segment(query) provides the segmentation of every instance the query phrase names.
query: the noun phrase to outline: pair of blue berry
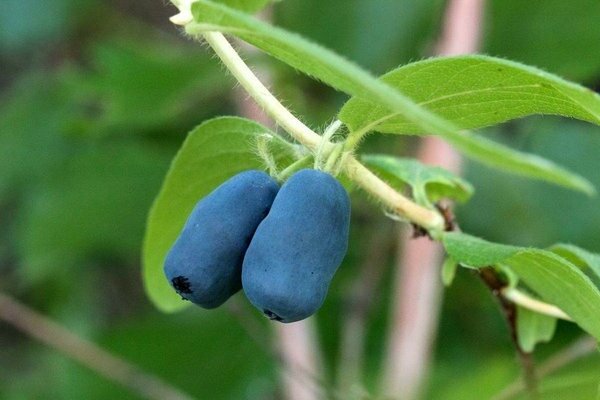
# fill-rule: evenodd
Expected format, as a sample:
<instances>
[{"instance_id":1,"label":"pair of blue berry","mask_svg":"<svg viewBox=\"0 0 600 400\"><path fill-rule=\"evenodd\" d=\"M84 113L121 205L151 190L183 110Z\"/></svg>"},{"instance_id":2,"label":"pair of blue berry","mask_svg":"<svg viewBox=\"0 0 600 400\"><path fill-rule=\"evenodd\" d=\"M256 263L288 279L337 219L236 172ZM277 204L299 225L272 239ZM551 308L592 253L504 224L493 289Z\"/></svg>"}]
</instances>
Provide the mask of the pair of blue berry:
<instances>
[{"instance_id":1,"label":"pair of blue berry","mask_svg":"<svg viewBox=\"0 0 600 400\"><path fill-rule=\"evenodd\" d=\"M315 313L323 303L330 283L347 250L350 214L350 202L344 187L328 173L310 169L304 169L296 173L280 187L267 173L254 170L243 172L226 181L198 203L188 219L180 235L167 255L164 268L166 277L177 292L185 299L205 308L217 308L242 288L252 304L271 319L286 323L301 320Z\"/></svg>"}]
</instances>

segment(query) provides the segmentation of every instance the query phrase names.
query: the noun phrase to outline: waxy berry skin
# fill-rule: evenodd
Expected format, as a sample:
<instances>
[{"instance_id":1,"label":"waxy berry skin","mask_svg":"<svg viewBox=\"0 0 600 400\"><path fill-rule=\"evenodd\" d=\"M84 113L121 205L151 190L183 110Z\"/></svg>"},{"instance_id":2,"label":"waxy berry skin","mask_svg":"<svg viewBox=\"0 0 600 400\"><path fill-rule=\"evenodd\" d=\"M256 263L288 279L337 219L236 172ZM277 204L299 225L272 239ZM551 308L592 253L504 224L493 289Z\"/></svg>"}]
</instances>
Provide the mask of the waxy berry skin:
<instances>
[{"instance_id":1,"label":"waxy berry skin","mask_svg":"<svg viewBox=\"0 0 600 400\"><path fill-rule=\"evenodd\" d=\"M185 299L207 309L216 308L241 289L241 271L244 255L256 229L268 212L279 189L278 183L263 171L249 170L234 176L222 184L207 196L198 202L188 219L180 235L168 253L164 265L164 271L167 278L176 291Z\"/></svg>"},{"instance_id":2,"label":"waxy berry skin","mask_svg":"<svg viewBox=\"0 0 600 400\"><path fill-rule=\"evenodd\" d=\"M301 320L315 313L323 303L331 281L346 253L348 244L350 213L350 200L343 186L333 176L320 171L305 169L294 174L280 189L271 207L269 214L260 224L256 231L245 256L242 271L242 282L245 294L254 306L271 319L286 323Z\"/></svg>"}]
</instances>

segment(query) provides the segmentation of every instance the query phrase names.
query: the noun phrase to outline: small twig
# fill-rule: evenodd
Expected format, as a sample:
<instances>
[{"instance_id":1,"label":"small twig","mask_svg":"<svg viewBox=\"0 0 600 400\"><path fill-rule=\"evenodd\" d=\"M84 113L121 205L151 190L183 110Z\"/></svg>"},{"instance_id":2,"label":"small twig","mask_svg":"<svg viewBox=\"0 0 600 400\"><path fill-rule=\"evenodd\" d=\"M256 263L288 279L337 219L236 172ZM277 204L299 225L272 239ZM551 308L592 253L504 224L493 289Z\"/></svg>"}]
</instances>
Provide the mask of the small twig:
<instances>
[{"instance_id":1,"label":"small twig","mask_svg":"<svg viewBox=\"0 0 600 400\"><path fill-rule=\"evenodd\" d=\"M555 372L569 364L590 354L596 351L597 347L597 342L592 338L586 336L575 341L566 348L559 351L539 365L537 372L540 379L549 375ZM522 381L520 380L514 382L505 388L499 393L492 398L492 400L508 400L513 398L522 392L525 388Z\"/></svg>"},{"instance_id":2,"label":"small twig","mask_svg":"<svg viewBox=\"0 0 600 400\"><path fill-rule=\"evenodd\" d=\"M138 367L88 341L77 336L62 326L4 294L0 293L0 319L16 328L22 332L80 363L108 379L121 385L143 398L157 400L191 400L193 397L170 385L160 378L143 371Z\"/></svg>"},{"instance_id":3,"label":"small twig","mask_svg":"<svg viewBox=\"0 0 600 400\"><path fill-rule=\"evenodd\" d=\"M505 282L503 282L496 271L490 267L479 269L479 276L499 302L509 329L511 338L515 347L520 362L523 370L523 378L525 386L529 395L532 400L539 398L538 383L532 354L523 350L519 343L517 335L516 316L516 305L501 294L506 286Z\"/></svg>"}]
</instances>

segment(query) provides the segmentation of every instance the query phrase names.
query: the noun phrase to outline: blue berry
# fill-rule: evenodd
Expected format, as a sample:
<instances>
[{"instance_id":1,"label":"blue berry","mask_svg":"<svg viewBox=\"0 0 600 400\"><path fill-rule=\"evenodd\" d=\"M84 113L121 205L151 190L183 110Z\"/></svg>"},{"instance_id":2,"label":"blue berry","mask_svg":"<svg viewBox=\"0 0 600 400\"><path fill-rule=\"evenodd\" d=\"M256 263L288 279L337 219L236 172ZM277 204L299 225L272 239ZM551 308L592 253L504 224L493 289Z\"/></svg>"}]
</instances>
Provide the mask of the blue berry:
<instances>
[{"instance_id":1,"label":"blue berry","mask_svg":"<svg viewBox=\"0 0 600 400\"><path fill-rule=\"evenodd\" d=\"M197 204L188 219L180 235L170 250L165 260L164 271L168 280L181 297L207 309L218 307L234 294L241 289L241 271L244 255L256 229L268 212L279 188L278 184L268 175L261 171L251 170L239 174L226 181Z\"/></svg>"},{"instance_id":2,"label":"blue berry","mask_svg":"<svg viewBox=\"0 0 600 400\"><path fill-rule=\"evenodd\" d=\"M244 258L242 277L244 292L253 305L271 319L286 323L301 320L315 313L323 303L331 281L347 250L350 218L350 200L343 186L333 176L320 171L305 169L294 174L280 189L271 207L269 214L260 224L256 231Z\"/></svg>"}]
</instances>

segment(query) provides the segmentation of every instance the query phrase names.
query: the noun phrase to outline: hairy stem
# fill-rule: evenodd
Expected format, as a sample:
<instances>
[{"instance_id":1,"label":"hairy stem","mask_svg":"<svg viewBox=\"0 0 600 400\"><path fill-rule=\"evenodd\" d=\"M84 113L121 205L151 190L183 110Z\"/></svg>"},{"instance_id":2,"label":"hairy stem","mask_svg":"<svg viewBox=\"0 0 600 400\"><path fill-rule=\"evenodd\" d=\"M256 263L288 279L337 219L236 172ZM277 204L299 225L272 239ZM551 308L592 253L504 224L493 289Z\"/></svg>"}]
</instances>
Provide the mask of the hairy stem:
<instances>
[{"instance_id":1,"label":"hairy stem","mask_svg":"<svg viewBox=\"0 0 600 400\"><path fill-rule=\"evenodd\" d=\"M75 360L108 379L121 385L142 398L158 400L192 400L191 396L170 385L159 378L141 370L136 366L77 336L62 326L20 303L7 295L0 293L0 319L33 338L53 348L62 354Z\"/></svg>"},{"instance_id":2,"label":"hairy stem","mask_svg":"<svg viewBox=\"0 0 600 400\"><path fill-rule=\"evenodd\" d=\"M341 155L343 150L343 145L339 145L335 147L334 148L331 153L330 153L326 163L324 169L326 172L330 172L334 171L336 165L340 160Z\"/></svg>"},{"instance_id":3,"label":"hairy stem","mask_svg":"<svg viewBox=\"0 0 600 400\"><path fill-rule=\"evenodd\" d=\"M279 182L283 182L292 175L296 172L302 169L311 165L313 161L313 155L308 155L294 162L288 166L279 173L277 178Z\"/></svg>"},{"instance_id":4,"label":"hairy stem","mask_svg":"<svg viewBox=\"0 0 600 400\"><path fill-rule=\"evenodd\" d=\"M237 79L240 84L250 95L265 111L269 115L298 141L311 150L316 151L321 139L319 135L308 127L298 119L284 106L279 101L263 84L244 62L236 51L222 34L218 32L206 32L201 34L233 76Z\"/></svg>"},{"instance_id":5,"label":"hairy stem","mask_svg":"<svg viewBox=\"0 0 600 400\"><path fill-rule=\"evenodd\" d=\"M277 164L269 148L269 142L273 137L269 134L260 135L257 139L257 150L259 155L263 161L271 176L278 176L278 171Z\"/></svg>"},{"instance_id":6,"label":"hairy stem","mask_svg":"<svg viewBox=\"0 0 600 400\"><path fill-rule=\"evenodd\" d=\"M299 142L314 152L317 151L322 138L298 119L285 107L278 100L260 81L222 34L218 32L206 32L202 35L231 73L251 96L270 116ZM369 170L353 157L350 156L346 158L344 171L351 180L381 202L394 213L429 230L435 235L444 230L444 220L439 213L421 206L399 193ZM327 143L328 148L334 144Z\"/></svg>"},{"instance_id":7,"label":"hairy stem","mask_svg":"<svg viewBox=\"0 0 600 400\"><path fill-rule=\"evenodd\" d=\"M344 151L353 151L360 143L370 131L371 125L369 124L364 128L360 130L351 133L346 140L344 147Z\"/></svg>"},{"instance_id":8,"label":"hairy stem","mask_svg":"<svg viewBox=\"0 0 600 400\"><path fill-rule=\"evenodd\" d=\"M321 141L315 155L315 169L319 169L329 171L328 166L330 164L331 156L339 150L339 146L332 145L331 140L336 132L337 132L342 125L342 121L336 120L326 128L321 138Z\"/></svg>"}]
</instances>

